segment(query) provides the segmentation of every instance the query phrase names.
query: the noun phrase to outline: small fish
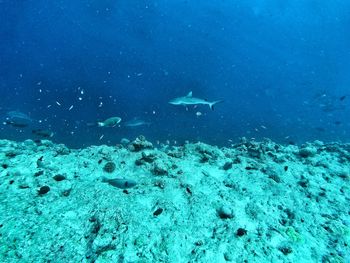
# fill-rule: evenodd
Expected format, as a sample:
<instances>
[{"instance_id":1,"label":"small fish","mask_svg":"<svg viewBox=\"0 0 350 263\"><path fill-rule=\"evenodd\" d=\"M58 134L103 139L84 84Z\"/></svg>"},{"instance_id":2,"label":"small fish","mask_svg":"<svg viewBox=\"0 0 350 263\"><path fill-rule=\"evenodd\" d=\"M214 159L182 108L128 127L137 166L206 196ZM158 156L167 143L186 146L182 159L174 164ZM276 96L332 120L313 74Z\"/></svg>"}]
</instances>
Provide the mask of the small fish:
<instances>
[{"instance_id":1,"label":"small fish","mask_svg":"<svg viewBox=\"0 0 350 263\"><path fill-rule=\"evenodd\" d=\"M33 121L28 115L19 111L11 111L7 113L7 116L5 122L6 124L11 125L14 127L24 128L31 124Z\"/></svg>"},{"instance_id":2,"label":"small fish","mask_svg":"<svg viewBox=\"0 0 350 263\"><path fill-rule=\"evenodd\" d=\"M319 132L324 132L327 130L325 128L321 127L315 127L315 130Z\"/></svg>"},{"instance_id":3,"label":"small fish","mask_svg":"<svg viewBox=\"0 0 350 263\"><path fill-rule=\"evenodd\" d=\"M149 122L147 122L141 119L136 118L131 120L130 120L124 123L124 126L129 127L136 127L146 125L151 125L151 123Z\"/></svg>"},{"instance_id":4,"label":"small fish","mask_svg":"<svg viewBox=\"0 0 350 263\"><path fill-rule=\"evenodd\" d=\"M130 140L126 138L122 138L120 142L120 143L125 145L130 143Z\"/></svg>"},{"instance_id":5,"label":"small fish","mask_svg":"<svg viewBox=\"0 0 350 263\"><path fill-rule=\"evenodd\" d=\"M340 97L339 100L341 101L346 100L344 99L348 96L344 95Z\"/></svg>"},{"instance_id":6,"label":"small fish","mask_svg":"<svg viewBox=\"0 0 350 263\"><path fill-rule=\"evenodd\" d=\"M35 135L45 138L49 138L54 136L54 133L48 130L40 129L35 129L31 131L33 132L32 133Z\"/></svg>"},{"instance_id":7,"label":"small fish","mask_svg":"<svg viewBox=\"0 0 350 263\"><path fill-rule=\"evenodd\" d=\"M102 177L102 182L107 183L115 187L122 189L126 189L134 187L137 183L137 182L131 179L121 178L109 179L105 177Z\"/></svg>"},{"instance_id":8,"label":"small fish","mask_svg":"<svg viewBox=\"0 0 350 263\"><path fill-rule=\"evenodd\" d=\"M28 126L28 125L27 123L23 123L12 121L6 120L4 123L4 124L14 126L12 127L19 128L24 128Z\"/></svg>"},{"instance_id":9,"label":"small fish","mask_svg":"<svg viewBox=\"0 0 350 263\"><path fill-rule=\"evenodd\" d=\"M109 118L102 122L98 122L98 126L101 127L114 127L118 125L121 121L121 118L119 117L112 117L110 118Z\"/></svg>"}]
</instances>

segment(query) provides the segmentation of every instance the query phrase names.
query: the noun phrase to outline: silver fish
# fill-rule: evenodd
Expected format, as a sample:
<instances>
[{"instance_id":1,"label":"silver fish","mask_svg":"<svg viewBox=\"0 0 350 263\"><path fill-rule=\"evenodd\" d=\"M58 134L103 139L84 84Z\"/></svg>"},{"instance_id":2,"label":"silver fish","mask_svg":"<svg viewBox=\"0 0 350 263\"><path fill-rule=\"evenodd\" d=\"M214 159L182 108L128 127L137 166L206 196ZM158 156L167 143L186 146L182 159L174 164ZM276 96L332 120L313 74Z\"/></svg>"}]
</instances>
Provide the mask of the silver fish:
<instances>
[{"instance_id":1,"label":"silver fish","mask_svg":"<svg viewBox=\"0 0 350 263\"><path fill-rule=\"evenodd\" d=\"M101 127L114 127L118 125L121 121L122 119L119 117L112 117L110 118L109 118L102 122L98 122L98 126Z\"/></svg>"},{"instance_id":2,"label":"silver fish","mask_svg":"<svg viewBox=\"0 0 350 263\"><path fill-rule=\"evenodd\" d=\"M134 187L137 183L137 182L131 179L121 178L109 179L105 177L102 177L102 182L107 183L115 187L122 189L126 189Z\"/></svg>"},{"instance_id":3,"label":"silver fish","mask_svg":"<svg viewBox=\"0 0 350 263\"><path fill-rule=\"evenodd\" d=\"M151 123L149 122L143 121L145 120L135 118L135 119L130 120L124 123L124 126L129 127L136 127L146 125L151 125Z\"/></svg>"},{"instance_id":4,"label":"silver fish","mask_svg":"<svg viewBox=\"0 0 350 263\"><path fill-rule=\"evenodd\" d=\"M19 127L21 128L26 127L32 123L33 121L28 115L22 112L18 111L11 111L6 114L7 115L5 123L11 125L15 127Z\"/></svg>"}]
</instances>

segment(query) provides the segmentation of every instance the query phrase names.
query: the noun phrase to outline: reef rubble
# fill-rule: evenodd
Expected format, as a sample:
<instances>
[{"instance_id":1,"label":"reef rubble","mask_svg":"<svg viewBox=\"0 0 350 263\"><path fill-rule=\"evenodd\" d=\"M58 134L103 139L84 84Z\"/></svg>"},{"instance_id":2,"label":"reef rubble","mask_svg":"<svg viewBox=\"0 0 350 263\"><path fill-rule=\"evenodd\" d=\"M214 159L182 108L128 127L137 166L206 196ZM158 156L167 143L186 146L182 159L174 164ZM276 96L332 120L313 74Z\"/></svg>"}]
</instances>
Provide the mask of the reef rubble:
<instances>
[{"instance_id":1,"label":"reef rubble","mask_svg":"<svg viewBox=\"0 0 350 263\"><path fill-rule=\"evenodd\" d=\"M350 262L350 144L314 142L299 146L293 145L281 145L269 140L257 142L244 139L228 148L222 148L201 143L188 143L181 146L164 146L157 148L141 136L127 145L107 146L93 146L82 149L71 149L47 140L17 142L0 139L0 262Z\"/></svg>"}]
</instances>

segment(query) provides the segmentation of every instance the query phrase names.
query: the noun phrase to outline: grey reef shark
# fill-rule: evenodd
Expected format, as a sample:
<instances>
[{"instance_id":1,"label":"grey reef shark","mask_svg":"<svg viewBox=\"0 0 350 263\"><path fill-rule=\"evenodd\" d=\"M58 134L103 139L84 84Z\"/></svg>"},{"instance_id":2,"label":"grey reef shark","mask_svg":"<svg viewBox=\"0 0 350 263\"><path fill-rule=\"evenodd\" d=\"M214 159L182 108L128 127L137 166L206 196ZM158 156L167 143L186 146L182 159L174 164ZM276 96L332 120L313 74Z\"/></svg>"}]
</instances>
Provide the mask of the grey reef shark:
<instances>
[{"instance_id":1,"label":"grey reef shark","mask_svg":"<svg viewBox=\"0 0 350 263\"><path fill-rule=\"evenodd\" d=\"M204 99L193 97L192 92L191 90L186 96L180 97L175 98L169 101L170 104L175 105L181 105L185 106L192 105L208 105L212 111L214 109L214 105L219 104L217 103L223 102L223 100L209 101Z\"/></svg>"}]
</instances>

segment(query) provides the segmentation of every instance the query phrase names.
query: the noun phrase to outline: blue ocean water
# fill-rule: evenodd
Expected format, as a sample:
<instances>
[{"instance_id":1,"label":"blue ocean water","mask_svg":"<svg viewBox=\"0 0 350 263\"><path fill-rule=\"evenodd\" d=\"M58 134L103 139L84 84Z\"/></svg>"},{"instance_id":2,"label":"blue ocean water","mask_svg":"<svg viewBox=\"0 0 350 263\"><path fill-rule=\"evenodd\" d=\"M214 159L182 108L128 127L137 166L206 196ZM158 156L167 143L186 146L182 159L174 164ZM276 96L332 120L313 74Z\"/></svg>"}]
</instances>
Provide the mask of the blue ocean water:
<instances>
[{"instance_id":1,"label":"blue ocean water","mask_svg":"<svg viewBox=\"0 0 350 263\"><path fill-rule=\"evenodd\" d=\"M18 140L42 138L43 134L32 132L39 130L49 131L53 141L75 147L81 147L93 144L118 144L122 138L132 139L141 133L152 141L179 143L198 140L219 145L227 145L243 136L259 140L265 137L284 143L300 143L312 140L335 141L349 141L350 125L350 2L345 0L327 1L258 0L248 1L216 1L88 0L84 1L0 0L0 116L3 123L0 129L0 138ZM210 100L224 100L212 110L207 105L189 106L178 106L167 103L174 98L184 96L192 91L194 97ZM9 112L23 113L32 121L24 127L19 127L8 122ZM111 128L96 127L96 122L115 116L121 117L122 121L119 126ZM146 123L133 128L122 124L134 120L141 120Z\"/></svg>"}]
</instances>

